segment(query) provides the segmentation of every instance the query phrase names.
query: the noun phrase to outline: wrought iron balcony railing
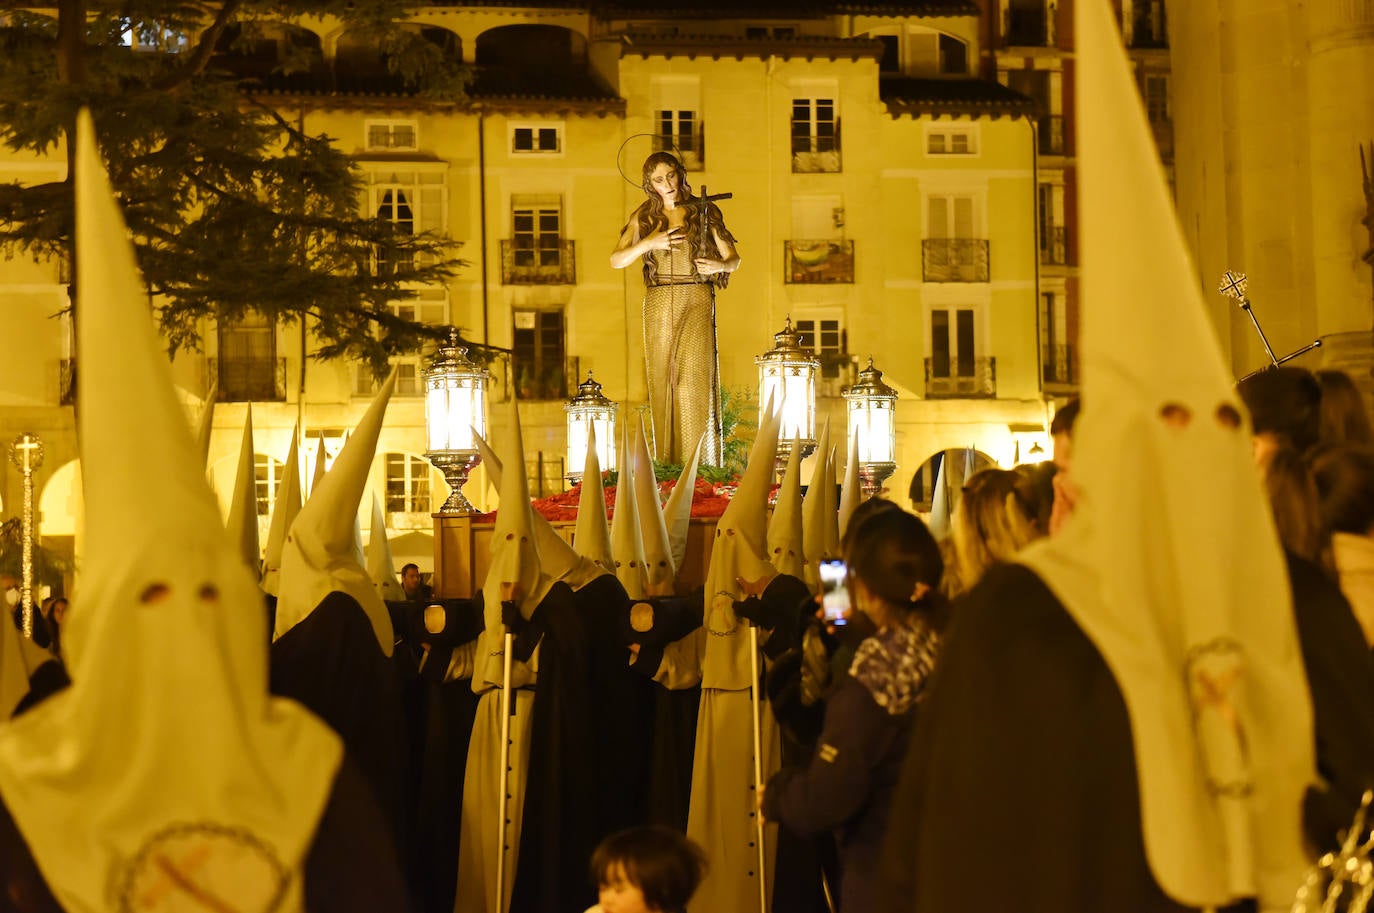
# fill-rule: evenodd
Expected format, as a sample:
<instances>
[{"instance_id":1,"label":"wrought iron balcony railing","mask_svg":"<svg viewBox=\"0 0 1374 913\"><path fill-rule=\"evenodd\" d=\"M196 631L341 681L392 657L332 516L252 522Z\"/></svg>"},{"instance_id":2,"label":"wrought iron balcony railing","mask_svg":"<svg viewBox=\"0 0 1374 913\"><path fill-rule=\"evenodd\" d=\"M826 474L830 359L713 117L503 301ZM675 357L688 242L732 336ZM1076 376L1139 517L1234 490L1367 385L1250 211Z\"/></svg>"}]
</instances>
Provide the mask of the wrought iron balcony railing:
<instances>
[{"instance_id":1,"label":"wrought iron balcony railing","mask_svg":"<svg viewBox=\"0 0 1374 913\"><path fill-rule=\"evenodd\" d=\"M1038 148L1039 154L1047 156L1061 156L1065 154L1066 145L1065 140L1064 117L1060 115L1044 115L1039 118L1037 127L1038 137Z\"/></svg>"},{"instance_id":2,"label":"wrought iron balcony railing","mask_svg":"<svg viewBox=\"0 0 1374 913\"><path fill-rule=\"evenodd\" d=\"M923 279L927 282L989 282L989 241L981 239L945 238L924 239L922 243Z\"/></svg>"},{"instance_id":3,"label":"wrought iron balcony railing","mask_svg":"<svg viewBox=\"0 0 1374 913\"><path fill-rule=\"evenodd\" d=\"M836 119L832 134L793 135L791 143L792 151L792 173L839 173L842 169L840 134L840 122Z\"/></svg>"},{"instance_id":4,"label":"wrought iron balcony railing","mask_svg":"<svg viewBox=\"0 0 1374 913\"><path fill-rule=\"evenodd\" d=\"M502 283L508 285L571 285L576 283L575 260L575 241L563 239L517 239L501 239L500 244L502 271Z\"/></svg>"},{"instance_id":5,"label":"wrought iron balcony railing","mask_svg":"<svg viewBox=\"0 0 1374 913\"><path fill-rule=\"evenodd\" d=\"M784 240L784 282L791 284L834 283L854 283L854 242L850 240Z\"/></svg>"},{"instance_id":6,"label":"wrought iron balcony railing","mask_svg":"<svg viewBox=\"0 0 1374 913\"><path fill-rule=\"evenodd\" d=\"M1043 347L1042 356L1043 380L1046 385L1071 386L1078 384L1078 368L1075 347L1066 343Z\"/></svg>"},{"instance_id":7,"label":"wrought iron balcony railing","mask_svg":"<svg viewBox=\"0 0 1374 913\"><path fill-rule=\"evenodd\" d=\"M230 357L222 356L208 360L209 388L217 388L217 402L283 402L286 398L286 358L262 357Z\"/></svg>"},{"instance_id":8,"label":"wrought iron balcony railing","mask_svg":"<svg viewBox=\"0 0 1374 913\"><path fill-rule=\"evenodd\" d=\"M1063 265L1067 263L1067 235L1065 226L1050 226L1048 234L1040 239L1041 248L1040 253L1041 264L1052 265Z\"/></svg>"},{"instance_id":9,"label":"wrought iron balcony railing","mask_svg":"<svg viewBox=\"0 0 1374 913\"><path fill-rule=\"evenodd\" d=\"M992 398L996 396L996 369L994 357L979 357L963 361L946 356L935 356L925 358L925 395L927 399L946 398Z\"/></svg>"},{"instance_id":10,"label":"wrought iron balcony railing","mask_svg":"<svg viewBox=\"0 0 1374 913\"><path fill-rule=\"evenodd\" d=\"M858 371L857 356L848 353L824 352L817 355L820 361L820 369L816 380L818 397L839 398L845 389L855 383Z\"/></svg>"},{"instance_id":11,"label":"wrought iron balcony railing","mask_svg":"<svg viewBox=\"0 0 1374 913\"><path fill-rule=\"evenodd\" d=\"M497 401L508 401L513 393L519 400L542 401L567 399L576 389L578 383L585 378L580 373L580 360L578 356L568 356L559 361L547 359L539 363L533 364L516 352L510 360L502 358L488 366L492 376L489 387Z\"/></svg>"}]
</instances>

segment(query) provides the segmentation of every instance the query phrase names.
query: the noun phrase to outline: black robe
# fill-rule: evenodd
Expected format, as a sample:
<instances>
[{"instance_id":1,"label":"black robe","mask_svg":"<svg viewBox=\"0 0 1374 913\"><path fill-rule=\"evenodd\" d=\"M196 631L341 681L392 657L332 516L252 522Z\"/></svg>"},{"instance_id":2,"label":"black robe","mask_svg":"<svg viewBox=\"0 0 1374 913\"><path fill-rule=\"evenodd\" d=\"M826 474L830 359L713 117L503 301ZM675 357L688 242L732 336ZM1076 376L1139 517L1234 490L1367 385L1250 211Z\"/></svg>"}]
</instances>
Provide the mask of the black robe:
<instances>
[{"instance_id":1,"label":"black robe","mask_svg":"<svg viewBox=\"0 0 1374 913\"><path fill-rule=\"evenodd\" d=\"M656 694L664 689L630 669L627 645L622 623L631 604L622 584L611 574L603 574L580 588L573 594L587 634L587 660L590 688L595 701L591 734L596 778L594 844L618 830L649 823Z\"/></svg>"},{"instance_id":2,"label":"black robe","mask_svg":"<svg viewBox=\"0 0 1374 913\"><path fill-rule=\"evenodd\" d=\"M294 699L316 714L340 736L348 753L371 788L391 828L391 837L401 858L408 858L414 791L407 758L407 734L400 694L400 681L395 661L383 654L367 614L354 598L338 592L331 593L305 618L272 644L270 655L270 689L273 694Z\"/></svg>"},{"instance_id":3,"label":"black robe","mask_svg":"<svg viewBox=\"0 0 1374 913\"><path fill-rule=\"evenodd\" d=\"M420 603L388 603L402 641L395 649L407 664L414 663L415 679L403 692L408 717L420 720L419 732L412 730L411 752L419 783L411 857L410 877L417 908L425 913L451 913L454 907L464 771L478 700L469 679L444 681L454 650L477 636L484 627L480 605L469 599L446 599ZM432 635L424 628L422 614L425 606L438 603L444 607L446 617L444 630Z\"/></svg>"},{"instance_id":4,"label":"black robe","mask_svg":"<svg viewBox=\"0 0 1374 913\"><path fill-rule=\"evenodd\" d=\"M388 838L386 826L370 789L345 755L304 863L305 907L312 913L371 913L408 910L404 881L399 871L395 850ZM0 913L62 913L63 908L58 904L7 808L0 804Z\"/></svg>"},{"instance_id":5,"label":"black robe","mask_svg":"<svg viewBox=\"0 0 1374 913\"><path fill-rule=\"evenodd\" d=\"M601 708L593 706L589 672L587 635L574 593L566 583L557 582L541 600L524 632L516 634L515 657L524 661L523 644L539 643L539 669L532 709L529 764L527 770L517 869L511 904L511 913L581 913L597 900L588 873L588 863L594 847L596 779L592 721Z\"/></svg>"},{"instance_id":6,"label":"black robe","mask_svg":"<svg viewBox=\"0 0 1374 913\"><path fill-rule=\"evenodd\" d=\"M700 684L680 689L668 689L655 683L652 735L648 821L685 832L687 827L698 715L701 698ZM649 632L631 632L625 636L643 646L630 668L650 681L661 663L665 645L686 636L701 626L703 617L703 591L683 597L667 597L630 601L629 606L641 601L650 603L654 609L654 624ZM624 627L630 631L628 610L623 619Z\"/></svg>"},{"instance_id":7,"label":"black robe","mask_svg":"<svg viewBox=\"0 0 1374 913\"><path fill-rule=\"evenodd\" d=\"M1123 695L1100 653L1042 581L1023 565L995 566L955 608L945 644L921 708L894 801L883 852L884 910L944 913L1107 911L1114 913L1177 913L1184 909L1163 894L1146 863L1132 734Z\"/></svg>"},{"instance_id":8,"label":"black robe","mask_svg":"<svg viewBox=\"0 0 1374 913\"><path fill-rule=\"evenodd\" d=\"M1323 850L1338 849L1338 832L1349 827L1364 789L1374 788L1374 660L1368 651L1362 629L1335 581L1326 575L1319 566L1290 554L1288 564L1297 629L1311 696L1315 729L1317 769L1325 788L1310 790L1303 810L1308 839Z\"/></svg>"}]
</instances>

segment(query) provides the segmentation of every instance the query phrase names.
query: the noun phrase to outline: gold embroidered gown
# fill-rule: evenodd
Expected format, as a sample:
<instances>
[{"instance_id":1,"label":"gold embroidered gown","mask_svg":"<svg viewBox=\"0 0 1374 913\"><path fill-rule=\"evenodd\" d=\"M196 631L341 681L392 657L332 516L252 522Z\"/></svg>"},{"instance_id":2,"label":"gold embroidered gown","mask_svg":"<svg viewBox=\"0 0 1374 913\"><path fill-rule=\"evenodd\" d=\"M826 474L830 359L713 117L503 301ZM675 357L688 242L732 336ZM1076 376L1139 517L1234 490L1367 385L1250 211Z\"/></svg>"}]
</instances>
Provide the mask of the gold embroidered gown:
<instances>
[{"instance_id":1,"label":"gold embroidered gown","mask_svg":"<svg viewBox=\"0 0 1374 913\"><path fill-rule=\"evenodd\" d=\"M700 461L713 465L721 463L721 426L718 359L716 343L714 285L694 273L692 246L684 245L665 251L653 251L658 281L646 287L643 309L648 394L652 418L655 456L660 461L682 464L689 459L698 440L705 433Z\"/></svg>"}]
</instances>

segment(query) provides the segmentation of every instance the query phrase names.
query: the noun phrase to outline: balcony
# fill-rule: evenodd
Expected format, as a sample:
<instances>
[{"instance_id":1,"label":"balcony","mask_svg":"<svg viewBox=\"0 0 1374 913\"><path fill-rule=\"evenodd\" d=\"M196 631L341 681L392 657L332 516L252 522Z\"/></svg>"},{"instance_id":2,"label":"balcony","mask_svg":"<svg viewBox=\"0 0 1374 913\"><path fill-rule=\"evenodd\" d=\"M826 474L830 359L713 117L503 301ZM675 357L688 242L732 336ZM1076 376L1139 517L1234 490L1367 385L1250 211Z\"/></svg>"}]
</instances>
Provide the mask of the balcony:
<instances>
[{"instance_id":1,"label":"balcony","mask_svg":"<svg viewBox=\"0 0 1374 913\"><path fill-rule=\"evenodd\" d=\"M502 272L502 283L506 285L571 285L576 283L575 262L575 241L560 239L551 242L538 238L538 246L532 246L531 239L521 238L517 239L504 239L500 241Z\"/></svg>"},{"instance_id":2,"label":"balcony","mask_svg":"<svg viewBox=\"0 0 1374 913\"><path fill-rule=\"evenodd\" d=\"M980 239L946 238L935 238L922 240L923 281L928 282L989 282L989 241Z\"/></svg>"},{"instance_id":3,"label":"balcony","mask_svg":"<svg viewBox=\"0 0 1374 913\"><path fill-rule=\"evenodd\" d=\"M1067 265L1067 234L1065 226L1049 226L1047 234L1040 238L1040 262L1044 265Z\"/></svg>"},{"instance_id":4,"label":"balcony","mask_svg":"<svg viewBox=\"0 0 1374 913\"><path fill-rule=\"evenodd\" d=\"M835 352L822 352L817 355L820 362L820 370L817 376L816 392L818 397L829 398L839 398L844 390L856 382L858 370L857 357L849 353Z\"/></svg>"},{"instance_id":5,"label":"balcony","mask_svg":"<svg viewBox=\"0 0 1374 913\"><path fill-rule=\"evenodd\" d=\"M1047 386L1061 386L1070 387L1078 384L1078 368L1075 347L1067 344L1045 346L1042 355L1043 382Z\"/></svg>"},{"instance_id":6,"label":"balcony","mask_svg":"<svg viewBox=\"0 0 1374 913\"><path fill-rule=\"evenodd\" d=\"M946 356L925 358L925 399L992 398L996 397L996 374L994 357L977 357L965 362Z\"/></svg>"},{"instance_id":7,"label":"balcony","mask_svg":"<svg viewBox=\"0 0 1374 913\"><path fill-rule=\"evenodd\" d=\"M784 242L784 282L793 284L854 283L854 242L850 240L791 240Z\"/></svg>"},{"instance_id":8,"label":"balcony","mask_svg":"<svg viewBox=\"0 0 1374 913\"><path fill-rule=\"evenodd\" d=\"M210 388L217 388L217 402L284 402L286 398L286 358L262 357L231 357L221 356L208 361Z\"/></svg>"},{"instance_id":9,"label":"balcony","mask_svg":"<svg viewBox=\"0 0 1374 913\"><path fill-rule=\"evenodd\" d=\"M524 401L540 401L567 400L583 378L580 374L580 359L574 355L558 361L548 359L531 363L529 359L520 357L521 353L516 352L513 357L508 376L501 381L505 390L512 390L518 399ZM492 388L496 387L495 377Z\"/></svg>"},{"instance_id":10,"label":"balcony","mask_svg":"<svg viewBox=\"0 0 1374 913\"><path fill-rule=\"evenodd\" d=\"M1005 13L1004 47L1046 47L1049 37L1047 11L1042 7L1038 9L1022 9L1008 8Z\"/></svg>"},{"instance_id":11,"label":"balcony","mask_svg":"<svg viewBox=\"0 0 1374 913\"><path fill-rule=\"evenodd\" d=\"M792 173L841 173L840 138L839 134L840 126L836 121L833 135L793 135L792 140Z\"/></svg>"},{"instance_id":12,"label":"balcony","mask_svg":"<svg viewBox=\"0 0 1374 913\"><path fill-rule=\"evenodd\" d=\"M59 399L59 405L74 405L76 398L76 359L67 358L58 360L59 372L58 377Z\"/></svg>"},{"instance_id":13,"label":"balcony","mask_svg":"<svg viewBox=\"0 0 1374 913\"><path fill-rule=\"evenodd\" d=\"M666 151L680 156L681 164L690 171L697 171L705 168L704 124L698 124L695 133L689 136L668 136L656 135L653 140L654 151Z\"/></svg>"},{"instance_id":14,"label":"balcony","mask_svg":"<svg viewBox=\"0 0 1374 913\"><path fill-rule=\"evenodd\" d=\"M1065 154L1064 116L1060 115L1044 115L1039 118L1037 128L1039 154L1045 156L1061 156Z\"/></svg>"}]
</instances>

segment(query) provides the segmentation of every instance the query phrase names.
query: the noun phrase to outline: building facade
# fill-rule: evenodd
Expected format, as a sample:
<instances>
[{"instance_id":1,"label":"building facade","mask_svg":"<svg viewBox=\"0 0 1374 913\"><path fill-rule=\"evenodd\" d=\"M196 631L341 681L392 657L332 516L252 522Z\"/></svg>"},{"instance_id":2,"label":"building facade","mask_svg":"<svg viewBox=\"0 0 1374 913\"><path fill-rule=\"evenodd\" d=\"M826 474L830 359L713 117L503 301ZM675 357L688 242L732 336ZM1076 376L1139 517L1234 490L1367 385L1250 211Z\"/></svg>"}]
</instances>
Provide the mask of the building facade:
<instances>
[{"instance_id":1,"label":"building facade","mask_svg":"<svg viewBox=\"0 0 1374 913\"><path fill-rule=\"evenodd\" d=\"M414 26L475 71L466 103L442 105L399 90L376 51L327 20L284 23L278 40L315 49L317 65L293 77L263 76L272 103L311 133L327 133L353 155L366 180L362 210L413 232L433 228L461 241L466 270L395 308L406 317L461 327L465 338L507 351L492 362L491 434L502 437L505 399L517 397L535 494L563 489L564 403L589 370L630 419L641 413L646 396L639 268L612 270L607 259L630 213L641 202L640 164L656 148L681 152L695 188L734 195L720 204L743 261L716 303L722 383L745 400L757 397L755 361L789 318L821 361L816 415L842 437L845 387L870 356L897 391L897 473L887 482L894 500L928 501L933 457L956 448L1008 466L1047 453L1052 401L1075 391L1077 310L1071 0L927 0L874 4L781 4L763 1L683 11L652 3L432 4L416 12ZM373 378L354 364L314 362L308 331L253 322L204 329L204 351L180 354L174 367L192 417L216 390L210 475L227 500L248 403L252 403L264 527L294 425L302 422L305 452L336 452L373 392ZM11 338L24 340L0 369L0 435L37 431L49 450L39 477L43 535L52 544L67 548L79 522L79 488L70 394L70 334L56 314L65 302L64 278L51 264L0 262ZM445 495L442 479L424 460L423 353L398 360L399 382L379 448L371 487L383 500L398 559L430 564L429 513ZM1168 71L1161 3L1122 0L1127 35L1165 152L1168 148ZM60 179L62 159L24 160L10 154L0 160L0 180ZM268 40L237 64L270 70L276 49ZM465 491L481 507L495 502L480 468ZM7 468L0 491L7 512L19 503L17 473Z\"/></svg>"}]
</instances>

